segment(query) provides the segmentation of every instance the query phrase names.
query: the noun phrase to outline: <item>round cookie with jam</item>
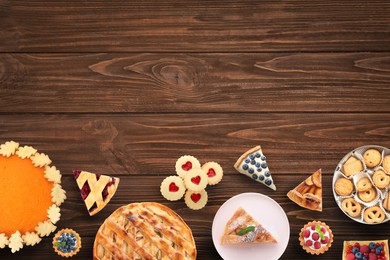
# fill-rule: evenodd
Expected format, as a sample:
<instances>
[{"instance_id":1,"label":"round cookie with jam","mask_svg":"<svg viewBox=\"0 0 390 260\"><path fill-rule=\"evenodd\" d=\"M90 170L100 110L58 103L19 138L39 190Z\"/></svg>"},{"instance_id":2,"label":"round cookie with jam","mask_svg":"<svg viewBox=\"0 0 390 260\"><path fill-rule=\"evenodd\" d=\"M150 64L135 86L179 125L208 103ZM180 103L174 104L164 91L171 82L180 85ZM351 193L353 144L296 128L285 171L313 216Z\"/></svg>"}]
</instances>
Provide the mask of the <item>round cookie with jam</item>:
<instances>
[{"instance_id":1,"label":"round cookie with jam","mask_svg":"<svg viewBox=\"0 0 390 260\"><path fill-rule=\"evenodd\" d=\"M218 163L214 162L207 162L200 168L207 174L208 178L208 185L215 185L219 183L222 179L223 175L223 170L221 166Z\"/></svg>"},{"instance_id":2,"label":"round cookie with jam","mask_svg":"<svg viewBox=\"0 0 390 260\"><path fill-rule=\"evenodd\" d=\"M189 170L193 169L197 169L201 168L201 165L197 158L194 157L189 155L184 155L178 159L175 165L175 169L177 174L182 178L184 179L185 176Z\"/></svg>"},{"instance_id":3,"label":"round cookie with jam","mask_svg":"<svg viewBox=\"0 0 390 260\"><path fill-rule=\"evenodd\" d=\"M381 154L378 150L374 149L367 149L369 150L365 151L363 155L364 161L367 167L372 168L373 168L379 165L381 160Z\"/></svg>"},{"instance_id":4,"label":"round cookie with jam","mask_svg":"<svg viewBox=\"0 0 390 260\"><path fill-rule=\"evenodd\" d=\"M202 209L207 203L208 199L208 196L206 190L196 191L187 190L186 194L185 195L185 202L187 206L191 209L196 210Z\"/></svg>"},{"instance_id":5,"label":"round cookie with jam","mask_svg":"<svg viewBox=\"0 0 390 260\"><path fill-rule=\"evenodd\" d=\"M53 242L52 242L54 250L58 253L57 254L63 257L71 257L75 255L80 251L81 245L81 239L78 233L75 231L71 229L63 229L59 231L58 231L53 238Z\"/></svg>"},{"instance_id":6,"label":"round cookie with jam","mask_svg":"<svg viewBox=\"0 0 390 260\"><path fill-rule=\"evenodd\" d=\"M160 191L163 197L170 201L175 201L180 200L183 196L186 190L185 188L183 179L178 176L169 176L163 180L160 187Z\"/></svg>"},{"instance_id":7,"label":"round cookie with jam","mask_svg":"<svg viewBox=\"0 0 390 260\"><path fill-rule=\"evenodd\" d=\"M199 169L192 169L188 171L184 179L184 183L187 189L191 190L192 191L200 191L205 189L208 183L208 177L206 173L203 170Z\"/></svg>"},{"instance_id":8,"label":"round cookie with jam","mask_svg":"<svg viewBox=\"0 0 390 260\"><path fill-rule=\"evenodd\" d=\"M317 255L325 253L331 246L333 241L333 235L331 229L323 222L317 221L313 221L306 224L301 230L299 237L300 244L305 251L313 255Z\"/></svg>"}]
</instances>

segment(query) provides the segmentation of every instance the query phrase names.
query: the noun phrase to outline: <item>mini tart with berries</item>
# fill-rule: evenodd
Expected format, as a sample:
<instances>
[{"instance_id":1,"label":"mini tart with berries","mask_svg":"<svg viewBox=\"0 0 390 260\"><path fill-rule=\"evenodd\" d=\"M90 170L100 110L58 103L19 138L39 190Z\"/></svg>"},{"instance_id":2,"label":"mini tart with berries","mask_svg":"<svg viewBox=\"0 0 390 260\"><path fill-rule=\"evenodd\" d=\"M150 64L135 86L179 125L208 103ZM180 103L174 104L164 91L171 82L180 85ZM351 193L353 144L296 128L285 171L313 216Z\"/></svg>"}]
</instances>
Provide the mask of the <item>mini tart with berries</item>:
<instances>
[{"instance_id":1,"label":"mini tart with berries","mask_svg":"<svg viewBox=\"0 0 390 260\"><path fill-rule=\"evenodd\" d=\"M218 163L214 162L208 162L203 165L202 165L201 169L207 174L208 178L208 185L215 185L219 183L222 179L223 175L223 170L221 166Z\"/></svg>"},{"instance_id":2,"label":"mini tart with berries","mask_svg":"<svg viewBox=\"0 0 390 260\"><path fill-rule=\"evenodd\" d=\"M57 229L55 225L60 219L61 215L60 210L60 206L66 198L65 192L61 186L61 175L59 170L54 166L50 166L51 162L50 158L44 153L40 153L31 146L19 146L19 142L9 141L0 146L0 244L0 249L6 246L10 248L12 253L19 251L24 245L33 246L39 243L42 237L48 236Z\"/></svg>"},{"instance_id":3,"label":"mini tart with berries","mask_svg":"<svg viewBox=\"0 0 390 260\"><path fill-rule=\"evenodd\" d=\"M91 216L95 215L105 207L114 195L118 187L120 179L115 177L87 172L88 171L73 170L74 177L80 190L81 196L87 208L88 212Z\"/></svg>"},{"instance_id":4,"label":"mini tart with berries","mask_svg":"<svg viewBox=\"0 0 390 260\"><path fill-rule=\"evenodd\" d=\"M197 158L194 157L189 155L184 155L179 158L176 163L175 166L176 173L182 178L184 179L188 171L192 169L197 169L201 168L201 165Z\"/></svg>"},{"instance_id":5,"label":"mini tart with berries","mask_svg":"<svg viewBox=\"0 0 390 260\"><path fill-rule=\"evenodd\" d=\"M180 200L183 196L186 190L185 188L183 179L178 176L170 176L165 178L161 184L160 189L160 191L164 198L165 198L170 201L175 201Z\"/></svg>"},{"instance_id":6,"label":"mini tart with berries","mask_svg":"<svg viewBox=\"0 0 390 260\"><path fill-rule=\"evenodd\" d=\"M389 251L388 240L374 240L370 241L344 241L343 250L342 260L352 260L359 259L370 260L389 260Z\"/></svg>"},{"instance_id":7,"label":"mini tart with berries","mask_svg":"<svg viewBox=\"0 0 390 260\"><path fill-rule=\"evenodd\" d=\"M71 229L63 229L59 231L58 231L53 238L53 242L52 242L54 250L58 253L57 254L63 257L71 257L78 253L80 251L81 245L81 239L78 233Z\"/></svg>"},{"instance_id":8,"label":"mini tart with berries","mask_svg":"<svg viewBox=\"0 0 390 260\"><path fill-rule=\"evenodd\" d=\"M317 221L313 221L306 224L301 230L299 237L300 244L305 251L313 255L317 255L322 254L328 250L331 246L333 241L333 234L330 228L323 222Z\"/></svg>"}]
</instances>

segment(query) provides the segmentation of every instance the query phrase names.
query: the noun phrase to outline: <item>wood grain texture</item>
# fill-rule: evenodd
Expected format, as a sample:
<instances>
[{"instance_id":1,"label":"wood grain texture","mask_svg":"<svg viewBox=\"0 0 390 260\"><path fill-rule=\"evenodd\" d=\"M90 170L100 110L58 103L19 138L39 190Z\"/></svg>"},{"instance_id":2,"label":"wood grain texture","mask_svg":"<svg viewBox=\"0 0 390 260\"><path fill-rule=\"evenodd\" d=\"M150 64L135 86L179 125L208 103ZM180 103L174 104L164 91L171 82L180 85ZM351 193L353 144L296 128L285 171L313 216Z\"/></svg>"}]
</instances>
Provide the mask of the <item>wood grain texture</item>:
<instances>
[{"instance_id":1,"label":"wood grain texture","mask_svg":"<svg viewBox=\"0 0 390 260\"><path fill-rule=\"evenodd\" d=\"M230 52L261 51L390 51L390 46L390 3L386 1L310 1L222 1L88 1L38 1L30 2L1 0L0 5L0 51L5 52L157 52Z\"/></svg>"},{"instance_id":2,"label":"wood grain texture","mask_svg":"<svg viewBox=\"0 0 390 260\"><path fill-rule=\"evenodd\" d=\"M386 113L378 114L320 114L315 113L291 114L284 113L250 114L209 114L191 114L123 115L119 114L101 115L0 115L0 138L2 142L12 139L21 143L29 144L50 155L55 163L65 174L70 173L72 169L97 169L102 172L116 174L128 174L147 175L151 173L173 173L176 160L182 155L187 154L193 155L203 162L216 160L225 168L229 169L243 152L260 143L269 159L270 169L276 174L306 174L322 167L324 174L331 174L342 157L351 150L363 145L374 144L390 147L390 115Z\"/></svg>"},{"instance_id":3,"label":"wood grain texture","mask_svg":"<svg viewBox=\"0 0 390 260\"><path fill-rule=\"evenodd\" d=\"M0 54L0 112L73 112L145 112L149 113L174 112L287 112L291 111L304 112L337 112L341 111L362 112L390 112L390 53L320 53L296 54L292 53L258 54L215 54Z\"/></svg>"}]
</instances>

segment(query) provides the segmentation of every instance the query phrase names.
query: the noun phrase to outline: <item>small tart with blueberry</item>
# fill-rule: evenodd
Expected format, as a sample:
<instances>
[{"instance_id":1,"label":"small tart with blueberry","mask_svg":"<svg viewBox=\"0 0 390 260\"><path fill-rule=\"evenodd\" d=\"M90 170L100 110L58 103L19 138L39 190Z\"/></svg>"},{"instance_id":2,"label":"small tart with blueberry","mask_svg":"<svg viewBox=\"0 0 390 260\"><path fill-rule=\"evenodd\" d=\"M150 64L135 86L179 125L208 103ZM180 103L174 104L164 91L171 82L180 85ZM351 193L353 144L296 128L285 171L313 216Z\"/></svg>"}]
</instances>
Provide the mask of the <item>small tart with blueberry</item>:
<instances>
[{"instance_id":1,"label":"small tart with blueberry","mask_svg":"<svg viewBox=\"0 0 390 260\"><path fill-rule=\"evenodd\" d=\"M215 185L219 183L222 179L223 175L223 170L221 166L218 163L214 162L208 162L203 165L202 165L201 169L207 174L208 178L208 185Z\"/></svg>"},{"instance_id":2,"label":"small tart with blueberry","mask_svg":"<svg viewBox=\"0 0 390 260\"><path fill-rule=\"evenodd\" d=\"M187 190L186 194L185 195L185 202L187 206L191 209L196 210L202 209L207 203L208 199L208 196L206 190L196 191Z\"/></svg>"},{"instance_id":3,"label":"small tart with blueberry","mask_svg":"<svg viewBox=\"0 0 390 260\"><path fill-rule=\"evenodd\" d=\"M313 255L317 255L325 253L331 246L333 241L333 234L330 228L323 222L317 221L313 221L306 224L301 230L299 237L300 244L305 251Z\"/></svg>"},{"instance_id":4,"label":"small tart with blueberry","mask_svg":"<svg viewBox=\"0 0 390 260\"><path fill-rule=\"evenodd\" d=\"M80 191L83 200L87 208L88 212L91 216L95 215L105 207L114 195L118 187L120 179L110 176L92 173L86 171L74 170L73 173Z\"/></svg>"},{"instance_id":5,"label":"small tart with blueberry","mask_svg":"<svg viewBox=\"0 0 390 260\"><path fill-rule=\"evenodd\" d=\"M274 183L266 161L266 157L264 155L260 146L256 146L243 154L241 156L234 165L234 167L237 171L270 188L276 191L276 187Z\"/></svg>"},{"instance_id":6,"label":"small tart with blueberry","mask_svg":"<svg viewBox=\"0 0 390 260\"><path fill-rule=\"evenodd\" d=\"M183 155L185 156L181 156L177 161L175 166L176 172L180 177L184 179L188 171L192 169L197 169L201 168L201 165L197 158L194 157L189 155Z\"/></svg>"},{"instance_id":7,"label":"small tart with blueberry","mask_svg":"<svg viewBox=\"0 0 390 260\"><path fill-rule=\"evenodd\" d=\"M368 259L371 260L378 260L382 259L387 260L389 259L389 251L388 240L369 240L367 241L344 241L343 247L343 251L342 260Z\"/></svg>"},{"instance_id":8,"label":"small tart with blueberry","mask_svg":"<svg viewBox=\"0 0 390 260\"><path fill-rule=\"evenodd\" d=\"M187 189L191 190L192 191L200 191L205 189L208 183L208 177L206 173L203 170L199 169L192 169L188 171L184 179L184 183Z\"/></svg>"},{"instance_id":9,"label":"small tart with blueberry","mask_svg":"<svg viewBox=\"0 0 390 260\"><path fill-rule=\"evenodd\" d=\"M57 254L63 257L71 257L78 253L81 247L81 239L78 233L71 229L63 229L59 231L58 231L53 238L53 242L52 242L54 250L58 253Z\"/></svg>"},{"instance_id":10,"label":"small tart with blueberry","mask_svg":"<svg viewBox=\"0 0 390 260\"><path fill-rule=\"evenodd\" d=\"M165 178L161 184L160 189L160 191L163 197L170 201L175 201L180 200L183 196L186 190L184 184L183 179L178 176L170 176Z\"/></svg>"}]
</instances>

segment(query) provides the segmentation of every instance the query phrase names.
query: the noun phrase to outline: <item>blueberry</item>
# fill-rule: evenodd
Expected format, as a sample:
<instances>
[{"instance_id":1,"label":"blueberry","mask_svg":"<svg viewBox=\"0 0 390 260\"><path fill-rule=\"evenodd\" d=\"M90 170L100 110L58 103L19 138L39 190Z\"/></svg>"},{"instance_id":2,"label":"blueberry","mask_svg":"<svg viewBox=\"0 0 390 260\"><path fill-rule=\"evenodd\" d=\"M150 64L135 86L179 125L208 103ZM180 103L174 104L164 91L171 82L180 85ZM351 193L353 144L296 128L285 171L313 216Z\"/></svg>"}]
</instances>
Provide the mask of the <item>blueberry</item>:
<instances>
[{"instance_id":1,"label":"blueberry","mask_svg":"<svg viewBox=\"0 0 390 260\"><path fill-rule=\"evenodd\" d=\"M381 244L378 248L378 249L383 250L383 246Z\"/></svg>"},{"instance_id":2,"label":"blueberry","mask_svg":"<svg viewBox=\"0 0 390 260\"><path fill-rule=\"evenodd\" d=\"M260 163L258 162L254 165L258 168L260 167Z\"/></svg>"},{"instance_id":3,"label":"blueberry","mask_svg":"<svg viewBox=\"0 0 390 260\"><path fill-rule=\"evenodd\" d=\"M261 156L261 160L265 161L266 160L266 156L262 155L264 156Z\"/></svg>"},{"instance_id":4,"label":"blueberry","mask_svg":"<svg viewBox=\"0 0 390 260\"><path fill-rule=\"evenodd\" d=\"M372 249L374 249L376 246L374 242L370 242L369 244L369 248Z\"/></svg>"},{"instance_id":5,"label":"blueberry","mask_svg":"<svg viewBox=\"0 0 390 260\"><path fill-rule=\"evenodd\" d=\"M251 165L255 165L256 163L255 159L254 161L253 159L251 162Z\"/></svg>"},{"instance_id":6,"label":"blueberry","mask_svg":"<svg viewBox=\"0 0 390 260\"><path fill-rule=\"evenodd\" d=\"M260 167L256 169L258 170L256 171L261 172L262 170L262 168Z\"/></svg>"},{"instance_id":7,"label":"blueberry","mask_svg":"<svg viewBox=\"0 0 390 260\"><path fill-rule=\"evenodd\" d=\"M265 184L269 186L269 185L273 184L272 183L271 179L266 179L265 182Z\"/></svg>"},{"instance_id":8,"label":"blueberry","mask_svg":"<svg viewBox=\"0 0 390 260\"><path fill-rule=\"evenodd\" d=\"M267 164L266 163L262 163L261 166L263 169L267 168Z\"/></svg>"},{"instance_id":9,"label":"blueberry","mask_svg":"<svg viewBox=\"0 0 390 260\"><path fill-rule=\"evenodd\" d=\"M363 257L362 260L368 260L368 258L367 257Z\"/></svg>"},{"instance_id":10,"label":"blueberry","mask_svg":"<svg viewBox=\"0 0 390 260\"><path fill-rule=\"evenodd\" d=\"M76 236L73 234L71 234L71 237L74 238Z\"/></svg>"},{"instance_id":11,"label":"blueberry","mask_svg":"<svg viewBox=\"0 0 390 260\"><path fill-rule=\"evenodd\" d=\"M249 168L247 164L244 164L242 167L243 170L247 170Z\"/></svg>"},{"instance_id":12,"label":"blueberry","mask_svg":"<svg viewBox=\"0 0 390 260\"><path fill-rule=\"evenodd\" d=\"M251 174L255 173L254 172L254 169L253 168L249 168L248 172Z\"/></svg>"},{"instance_id":13,"label":"blueberry","mask_svg":"<svg viewBox=\"0 0 390 260\"><path fill-rule=\"evenodd\" d=\"M260 153L258 151L255 155L256 158L260 158Z\"/></svg>"},{"instance_id":14,"label":"blueberry","mask_svg":"<svg viewBox=\"0 0 390 260\"><path fill-rule=\"evenodd\" d=\"M375 249L375 254L378 255L380 254L381 250L378 248Z\"/></svg>"},{"instance_id":15,"label":"blueberry","mask_svg":"<svg viewBox=\"0 0 390 260\"><path fill-rule=\"evenodd\" d=\"M254 160L255 156L256 155L252 154L248 157L252 160Z\"/></svg>"},{"instance_id":16,"label":"blueberry","mask_svg":"<svg viewBox=\"0 0 390 260\"><path fill-rule=\"evenodd\" d=\"M267 171L263 174L267 177L270 177L270 175L269 171Z\"/></svg>"},{"instance_id":17,"label":"blueberry","mask_svg":"<svg viewBox=\"0 0 390 260\"><path fill-rule=\"evenodd\" d=\"M255 181L258 177L256 174L253 174L252 177Z\"/></svg>"},{"instance_id":18,"label":"blueberry","mask_svg":"<svg viewBox=\"0 0 390 260\"><path fill-rule=\"evenodd\" d=\"M353 247L352 252L354 254L355 254L360 251L359 250L357 247Z\"/></svg>"},{"instance_id":19,"label":"blueberry","mask_svg":"<svg viewBox=\"0 0 390 260\"><path fill-rule=\"evenodd\" d=\"M263 181L265 179L264 175L259 175L259 180Z\"/></svg>"},{"instance_id":20,"label":"blueberry","mask_svg":"<svg viewBox=\"0 0 390 260\"><path fill-rule=\"evenodd\" d=\"M246 158L245 161L245 163L249 163L251 160L248 158Z\"/></svg>"},{"instance_id":21,"label":"blueberry","mask_svg":"<svg viewBox=\"0 0 390 260\"><path fill-rule=\"evenodd\" d=\"M356 258L361 259L363 256L361 252L357 252L355 255Z\"/></svg>"}]
</instances>

